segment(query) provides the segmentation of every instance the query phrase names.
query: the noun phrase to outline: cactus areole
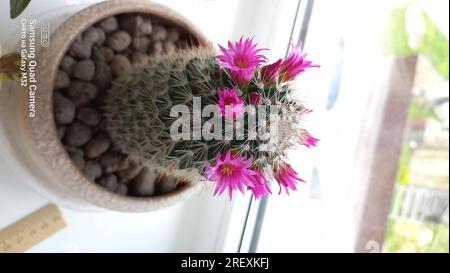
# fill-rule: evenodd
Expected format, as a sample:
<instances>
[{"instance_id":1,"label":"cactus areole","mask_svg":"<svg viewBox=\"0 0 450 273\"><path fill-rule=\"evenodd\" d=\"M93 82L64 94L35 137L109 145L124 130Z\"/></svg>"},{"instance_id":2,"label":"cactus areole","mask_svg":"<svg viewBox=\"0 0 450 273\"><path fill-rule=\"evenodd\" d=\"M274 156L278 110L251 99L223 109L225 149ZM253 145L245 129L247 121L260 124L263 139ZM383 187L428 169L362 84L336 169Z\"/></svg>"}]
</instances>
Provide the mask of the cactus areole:
<instances>
[{"instance_id":1,"label":"cactus areole","mask_svg":"<svg viewBox=\"0 0 450 273\"><path fill-rule=\"evenodd\" d=\"M250 189L257 199L271 193L268 181L275 180L286 193L296 189L297 182L304 182L288 163L286 152L301 145L309 147L315 146L317 141L304 127L304 117L310 112L296 96L292 81L309 68L316 67L296 45L292 45L292 50L286 59L269 64L262 53L267 49L259 49L252 39L241 39L236 42L228 42L227 47L219 46L219 52L211 46L190 48L148 59L134 66L132 70L114 82L106 97L104 108L107 129L111 137L122 150L134 159L151 165L161 172L168 173L186 182L196 183L209 182L216 183L214 195L227 191L230 200L235 189L243 192Z\"/></svg>"}]
</instances>

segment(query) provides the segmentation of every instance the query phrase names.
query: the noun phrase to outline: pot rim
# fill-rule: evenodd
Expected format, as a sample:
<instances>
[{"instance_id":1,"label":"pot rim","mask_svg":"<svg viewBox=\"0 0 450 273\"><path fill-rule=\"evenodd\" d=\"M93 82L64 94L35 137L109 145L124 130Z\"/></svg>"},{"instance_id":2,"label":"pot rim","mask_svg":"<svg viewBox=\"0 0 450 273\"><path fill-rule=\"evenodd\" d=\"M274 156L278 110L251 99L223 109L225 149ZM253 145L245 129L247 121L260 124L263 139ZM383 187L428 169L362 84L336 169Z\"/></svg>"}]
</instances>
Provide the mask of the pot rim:
<instances>
[{"instance_id":1,"label":"pot rim","mask_svg":"<svg viewBox=\"0 0 450 273\"><path fill-rule=\"evenodd\" d=\"M38 160L41 168L48 176L57 178L54 182L61 184L82 199L90 203L106 209L129 212L140 212L156 210L169 206L190 196L199 191L203 186L201 182L187 184L169 193L153 197L140 197L126 196L114 193L88 179L76 166L68 154L59 138L53 112L53 102L54 84L59 65L63 57L77 36L94 24L107 17L127 13L140 13L154 15L182 29L194 37L200 46L207 46L211 44L200 30L181 14L163 5L146 0L110 0L90 6L76 13L59 26L50 37L50 46L46 48L39 48L37 77L39 89L36 93L36 116L32 118L26 117L25 125L32 135L35 161Z\"/></svg>"}]
</instances>

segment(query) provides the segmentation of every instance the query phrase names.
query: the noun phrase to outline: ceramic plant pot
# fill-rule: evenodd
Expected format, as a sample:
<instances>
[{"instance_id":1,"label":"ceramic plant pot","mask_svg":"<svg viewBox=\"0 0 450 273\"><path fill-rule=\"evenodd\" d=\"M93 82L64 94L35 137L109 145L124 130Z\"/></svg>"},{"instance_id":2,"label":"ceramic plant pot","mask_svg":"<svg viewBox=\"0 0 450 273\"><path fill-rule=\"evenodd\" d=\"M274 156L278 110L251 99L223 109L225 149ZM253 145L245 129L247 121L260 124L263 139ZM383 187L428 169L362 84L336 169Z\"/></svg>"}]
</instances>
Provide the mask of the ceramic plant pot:
<instances>
[{"instance_id":1,"label":"ceramic plant pot","mask_svg":"<svg viewBox=\"0 0 450 273\"><path fill-rule=\"evenodd\" d=\"M112 0L91 6L73 15L54 31L50 39L50 46L46 48L39 48L37 62L38 66L37 73L38 88L35 95L35 117L29 117L29 89L23 90L17 101L19 105L16 115L20 118L17 127L19 137L17 141L23 163L38 182L41 188L51 189L52 194L57 195L58 199L73 204L81 204L120 211L135 212L150 211L166 207L189 197L201 188L201 183L184 184L173 191L155 196L143 197L129 196L110 191L89 179L76 165L68 153L59 136L54 115L54 106L55 82L60 64L62 59L77 37L87 29L103 19L113 16L119 16L125 14L135 14L150 15L170 25L175 26L187 35L194 46L208 45L208 41L191 23L179 14L161 5L144 0Z\"/></svg>"}]
</instances>

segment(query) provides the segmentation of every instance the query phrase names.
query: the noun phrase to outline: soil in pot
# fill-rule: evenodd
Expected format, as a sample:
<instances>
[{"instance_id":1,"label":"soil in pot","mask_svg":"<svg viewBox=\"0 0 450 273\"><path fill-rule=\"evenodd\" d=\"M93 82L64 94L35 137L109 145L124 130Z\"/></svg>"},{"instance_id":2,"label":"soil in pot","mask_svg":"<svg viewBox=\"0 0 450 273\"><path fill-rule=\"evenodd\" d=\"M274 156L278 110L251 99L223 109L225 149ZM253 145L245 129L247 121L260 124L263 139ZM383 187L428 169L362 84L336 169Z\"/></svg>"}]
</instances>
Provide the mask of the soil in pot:
<instances>
[{"instance_id":1,"label":"soil in pot","mask_svg":"<svg viewBox=\"0 0 450 273\"><path fill-rule=\"evenodd\" d=\"M79 36L75 40L61 61L54 85L54 116L57 129L62 143L73 162L85 175L90 180L118 194L134 196L152 196L165 194L183 186L183 183L169 176L163 176L148 167L139 164L132 160L115 146L105 129L102 108L102 102L106 92L116 78L129 71L133 64L160 54L171 53L178 49L192 45L192 38L176 26L157 17L146 14L127 13L106 18L87 29Z\"/></svg>"}]
</instances>

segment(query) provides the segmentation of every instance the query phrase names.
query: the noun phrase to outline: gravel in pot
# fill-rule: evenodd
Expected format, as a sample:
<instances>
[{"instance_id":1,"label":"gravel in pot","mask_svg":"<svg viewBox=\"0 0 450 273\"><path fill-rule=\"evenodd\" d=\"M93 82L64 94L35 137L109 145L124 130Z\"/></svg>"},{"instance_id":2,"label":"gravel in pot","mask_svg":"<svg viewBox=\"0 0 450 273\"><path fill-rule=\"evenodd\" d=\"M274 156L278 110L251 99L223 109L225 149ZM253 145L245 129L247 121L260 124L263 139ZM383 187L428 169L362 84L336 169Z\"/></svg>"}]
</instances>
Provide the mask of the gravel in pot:
<instances>
[{"instance_id":1,"label":"gravel in pot","mask_svg":"<svg viewBox=\"0 0 450 273\"><path fill-rule=\"evenodd\" d=\"M190 45L192 39L181 30L157 17L146 14L128 13L105 18L88 28L76 38L62 59L55 79L53 100L54 118L61 141L76 167L83 172L88 179L118 194L141 197L163 195L183 186L183 182L177 181L170 177L164 176L149 168L130 159L128 155L121 151L115 146L104 127L104 119L102 109L103 99L114 80L130 70L133 64L160 54L170 53Z\"/></svg>"}]
</instances>

